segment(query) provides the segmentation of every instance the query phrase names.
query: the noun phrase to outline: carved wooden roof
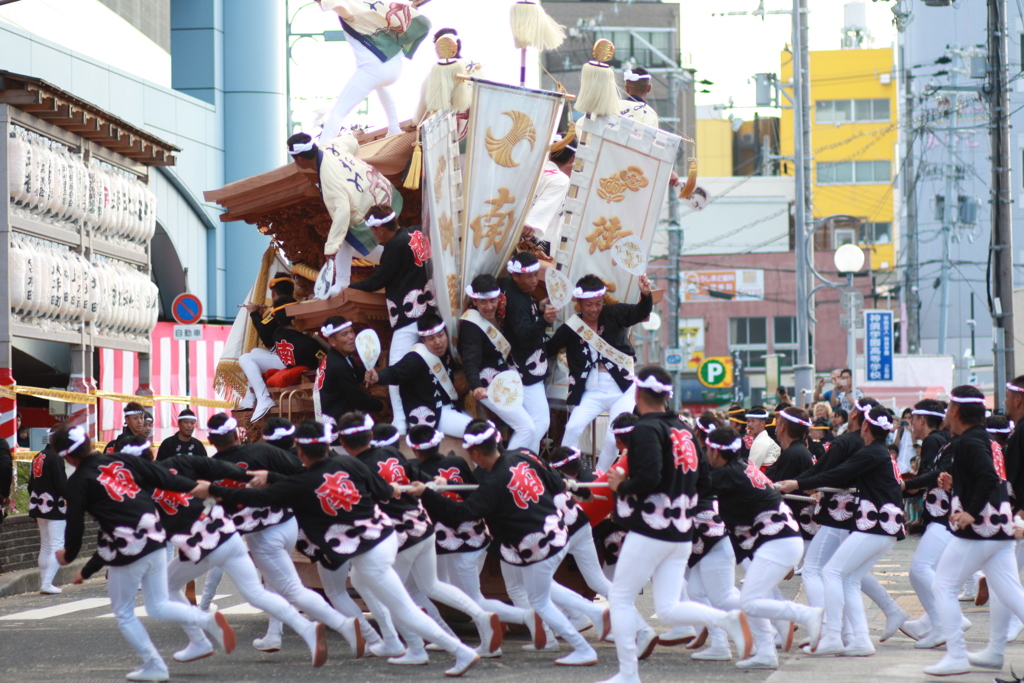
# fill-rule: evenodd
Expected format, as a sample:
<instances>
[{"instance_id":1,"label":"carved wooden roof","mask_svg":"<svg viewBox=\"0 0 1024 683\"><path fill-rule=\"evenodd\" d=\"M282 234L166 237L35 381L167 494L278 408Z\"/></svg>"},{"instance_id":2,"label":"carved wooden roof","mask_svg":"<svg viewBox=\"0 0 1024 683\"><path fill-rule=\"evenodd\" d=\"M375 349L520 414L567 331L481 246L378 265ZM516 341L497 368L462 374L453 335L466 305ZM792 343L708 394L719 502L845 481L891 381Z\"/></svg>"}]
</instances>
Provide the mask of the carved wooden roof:
<instances>
[{"instance_id":1,"label":"carved wooden roof","mask_svg":"<svg viewBox=\"0 0 1024 683\"><path fill-rule=\"evenodd\" d=\"M0 70L0 103L5 103L29 113L36 117L140 163L147 166L171 166L175 164L174 152L179 152L180 148L168 143L89 103L41 79Z\"/></svg>"}]
</instances>

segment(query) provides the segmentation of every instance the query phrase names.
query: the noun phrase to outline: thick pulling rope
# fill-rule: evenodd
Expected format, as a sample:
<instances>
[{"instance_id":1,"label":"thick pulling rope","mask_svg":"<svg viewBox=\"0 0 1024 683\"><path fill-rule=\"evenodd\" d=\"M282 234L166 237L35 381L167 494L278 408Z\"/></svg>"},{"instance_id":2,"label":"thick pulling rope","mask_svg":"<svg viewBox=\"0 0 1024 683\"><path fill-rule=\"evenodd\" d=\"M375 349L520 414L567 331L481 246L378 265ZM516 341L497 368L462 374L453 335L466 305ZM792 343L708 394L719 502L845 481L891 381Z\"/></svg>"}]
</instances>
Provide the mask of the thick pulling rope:
<instances>
[{"instance_id":1,"label":"thick pulling rope","mask_svg":"<svg viewBox=\"0 0 1024 683\"><path fill-rule=\"evenodd\" d=\"M457 492L473 491L480 487L475 484L455 484L439 485L431 482L426 484L427 488L435 491L442 492L450 491ZM610 489L609 484L602 482L575 482L576 488L597 489ZM811 497L789 494L784 494L782 497L787 500L791 500L796 502L813 503L818 501ZM401 485L397 488L404 493L412 490L413 485Z\"/></svg>"}]
</instances>

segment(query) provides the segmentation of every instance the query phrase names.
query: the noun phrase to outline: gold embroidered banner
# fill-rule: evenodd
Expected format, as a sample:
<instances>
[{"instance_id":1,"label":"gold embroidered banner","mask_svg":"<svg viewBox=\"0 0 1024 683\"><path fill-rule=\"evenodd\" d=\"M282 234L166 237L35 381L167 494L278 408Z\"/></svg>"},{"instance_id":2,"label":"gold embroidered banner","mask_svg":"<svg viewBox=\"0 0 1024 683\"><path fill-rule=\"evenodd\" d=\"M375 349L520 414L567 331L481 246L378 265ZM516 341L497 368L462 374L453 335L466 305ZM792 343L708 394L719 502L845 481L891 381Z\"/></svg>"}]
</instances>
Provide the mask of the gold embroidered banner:
<instances>
[{"instance_id":1,"label":"gold embroidered banner","mask_svg":"<svg viewBox=\"0 0 1024 683\"><path fill-rule=\"evenodd\" d=\"M526 216L531 206L538 182L563 107L563 96L558 93L511 86L480 79L474 79L474 93L467 146L463 217L461 227L462 245L461 284L467 284L477 275L485 273L498 276L519 240Z\"/></svg>"},{"instance_id":2,"label":"gold embroidered banner","mask_svg":"<svg viewBox=\"0 0 1024 683\"><path fill-rule=\"evenodd\" d=\"M667 199L668 182L680 143L680 137L620 116L600 116L586 121L584 141L579 145L567 195L560 243L554 257L559 269L573 284L584 275L593 273L605 280L609 293L621 302L636 303L639 293L639 272L629 273L646 261ZM615 264L616 244L629 237L620 252L628 255L626 267Z\"/></svg>"},{"instance_id":3,"label":"gold embroidered banner","mask_svg":"<svg viewBox=\"0 0 1024 683\"><path fill-rule=\"evenodd\" d=\"M431 274L436 303L442 317L448 324L449 337L454 348L457 331L456 321L460 315L463 284L461 278L461 252L462 198L463 177L458 150L458 126L455 112L433 114L424 121L420 128L425 179L423 187L423 225L428 227L431 246Z\"/></svg>"}]
</instances>

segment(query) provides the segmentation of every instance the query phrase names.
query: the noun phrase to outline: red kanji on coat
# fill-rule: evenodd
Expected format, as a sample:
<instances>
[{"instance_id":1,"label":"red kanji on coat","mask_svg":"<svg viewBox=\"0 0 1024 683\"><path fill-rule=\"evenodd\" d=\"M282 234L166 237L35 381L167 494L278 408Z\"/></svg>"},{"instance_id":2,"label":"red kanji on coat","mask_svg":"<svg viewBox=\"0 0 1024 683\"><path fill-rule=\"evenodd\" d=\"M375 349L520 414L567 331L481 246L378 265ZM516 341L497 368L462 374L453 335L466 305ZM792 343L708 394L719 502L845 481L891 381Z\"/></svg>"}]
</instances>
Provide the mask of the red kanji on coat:
<instances>
[{"instance_id":1,"label":"red kanji on coat","mask_svg":"<svg viewBox=\"0 0 1024 683\"><path fill-rule=\"evenodd\" d=\"M227 479L223 479L212 482L215 485L227 488L246 488L248 482L243 480ZM247 470L249 466L246 462L237 462L236 465L243 470Z\"/></svg>"},{"instance_id":2,"label":"red kanji on coat","mask_svg":"<svg viewBox=\"0 0 1024 683\"><path fill-rule=\"evenodd\" d=\"M394 483L402 485L406 485L410 483L405 470L397 458L392 457L377 463L378 468L378 472L382 478L389 483Z\"/></svg>"},{"instance_id":3,"label":"red kanji on coat","mask_svg":"<svg viewBox=\"0 0 1024 683\"><path fill-rule=\"evenodd\" d=\"M1000 481L1004 481L1007 479L1004 455L1002 447L996 442L992 440L991 447L993 464Z\"/></svg>"},{"instance_id":4,"label":"red kanji on coat","mask_svg":"<svg viewBox=\"0 0 1024 683\"><path fill-rule=\"evenodd\" d=\"M275 344L276 354L286 368L295 366L295 362L294 345L286 340L280 340Z\"/></svg>"},{"instance_id":5,"label":"red kanji on coat","mask_svg":"<svg viewBox=\"0 0 1024 683\"><path fill-rule=\"evenodd\" d=\"M450 468L443 468L439 469L438 476L453 484L459 484L464 483L460 471L458 467L452 467ZM461 501L464 499L457 492L449 491L441 493L445 497L457 501Z\"/></svg>"},{"instance_id":6,"label":"red kanji on coat","mask_svg":"<svg viewBox=\"0 0 1024 683\"><path fill-rule=\"evenodd\" d=\"M414 256L414 261L416 266L423 266L431 256L431 247L428 239L422 232L418 230L410 234L410 247Z\"/></svg>"},{"instance_id":7,"label":"red kanji on coat","mask_svg":"<svg viewBox=\"0 0 1024 683\"><path fill-rule=\"evenodd\" d=\"M743 437L743 442L744 446L748 451L751 447L754 440L754 437L746 433Z\"/></svg>"},{"instance_id":8,"label":"red kanji on coat","mask_svg":"<svg viewBox=\"0 0 1024 683\"><path fill-rule=\"evenodd\" d=\"M317 391L322 390L324 384L326 372L327 357L325 356L321 361L317 370L315 382L315 387Z\"/></svg>"},{"instance_id":9,"label":"red kanji on coat","mask_svg":"<svg viewBox=\"0 0 1024 683\"><path fill-rule=\"evenodd\" d=\"M534 470L525 462L515 466L510 470L512 475L508 485L509 490L512 494L515 505L522 509L527 509L530 503L537 503L544 492L544 486Z\"/></svg>"},{"instance_id":10,"label":"red kanji on coat","mask_svg":"<svg viewBox=\"0 0 1024 683\"><path fill-rule=\"evenodd\" d=\"M693 436L688 430L682 429L671 429L671 436L672 448L675 466L681 469L685 473L696 471L698 467L698 456Z\"/></svg>"},{"instance_id":11,"label":"red kanji on coat","mask_svg":"<svg viewBox=\"0 0 1024 683\"><path fill-rule=\"evenodd\" d=\"M99 467L100 475L97 480L105 489L109 497L116 502L122 502L127 498L134 499L141 489L135 482L131 472L125 468L122 462L113 462Z\"/></svg>"},{"instance_id":12,"label":"red kanji on coat","mask_svg":"<svg viewBox=\"0 0 1024 683\"><path fill-rule=\"evenodd\" d=\"M341 471L324 475L324 483L315 490L322 508L327 515L336 516L339 509L350 512L355 504L361 500L361 495L355 485L350 479L347 472Z\"/></svg>"},{"instance_id":13,"label":"red kanji on coat","mask_svg":"<svg viewBox=\"0 0 1024 683\"><path fill-rule=\"evenodd\" d=\"M153 501L162 508L165 513L169 515L175 515L180 507L188 507L189 503L193 498L190 494L160 489L154 489L152 497Z\"/></svg>"},{"instance_id":14,"label":"red kanji on coat","mask_svg":"<svg viewBox=\"0 0 1024 683\"><path fill-rule=\"evenodd\" d=\"M42 476L44 463L46 456L44 452L39 452L32 461L32 475L34 478L38 478Z\"/></svg>"},{"instance_id":15,"label":"red kanji on coat","mask_svg":"<svg viewBox=\"0 0 1024 683\"><path fill-rule=\"evenodd\" d=\"M762 471L751 461L746 466L745 473L753 486L758 489L764 490L770 487L773 483L768 477L764 475Z\"/></svg>"}]
</instances>

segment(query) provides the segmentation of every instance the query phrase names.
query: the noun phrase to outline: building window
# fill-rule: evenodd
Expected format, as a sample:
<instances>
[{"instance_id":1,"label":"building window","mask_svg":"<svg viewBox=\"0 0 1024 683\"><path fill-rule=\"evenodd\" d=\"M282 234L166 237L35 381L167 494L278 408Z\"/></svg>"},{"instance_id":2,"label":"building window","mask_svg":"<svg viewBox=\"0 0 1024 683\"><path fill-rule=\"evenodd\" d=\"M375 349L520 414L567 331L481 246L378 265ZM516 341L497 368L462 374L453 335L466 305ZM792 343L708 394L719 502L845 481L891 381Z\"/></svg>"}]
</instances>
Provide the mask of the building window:
<instances>
[{"instance_id":1,"label":"building window","mask_svg":"<svg viewBox=\"0 0 1024 683\"><path fill-rule=\"evenodd\" d=\"M730 318L729 335L729 346L730 352L737 352L745 368L765 368L765 362L764 356L768 353L767 332L767 319L762 317L743 317L739 318Z\"/></svg>"},{"instance_id":2,"label":"building window","mask_svg":"<svg viewBox=\"0 0 1024 683\"><path fill-rule=\"evenodd\" d=\"M780 367L789 368L796 364L797 347L796 320L795 316L775 316L773 320L773 353L778 354Z\"/></svg>"},{"instance_id":3,"label":"building window","mask_svg":"<svg viewBox=\"0 0 1024 683\"><path fill-rule=\"evenodd\" d=\"M844 162L817 162L817 185L844 184L868 184L889 183L891 179L891 165L889 161L848 161Z\"/></svg>"},{"instance_id":4,"label":"building window","mask_svg":"<svg viewBox=\"0 0 1024 683\"><path fill-rule=\"evenodd\" d=\"M647 32L638 29L634 32L658 50L657 52L640 40L635 39L630 31L606 31L598 30L595 34L595 39L605 38L613 42L616 47L616 59L627 61L646 68L662 68L670 65L657 53L665 55L673 55L672 38L673 34L669 32Z\"/></svg>"},{"instance_id":5,"label":"building window","mask_svg":"<svg viewBox=\"0 0 1024 683\"><path fill-rule=\"evenodd\" d=\"M890 121L890 101L886 99L859 99L855 100L820 100L815 103L816 116L815 120L817 124L834 124Z\"/></svg>"},{"instance_id":6,"label":"building window","mask_svg":"<svg viewBox=\"0 0 1024 683\"><path fill-rule=\"evenodd\" d=\"M861 224L860 231L860 244L872 245L875 244L890 244L892 241L892 226L891 222L866 222Z\"/></svg>"}]
</instances>

